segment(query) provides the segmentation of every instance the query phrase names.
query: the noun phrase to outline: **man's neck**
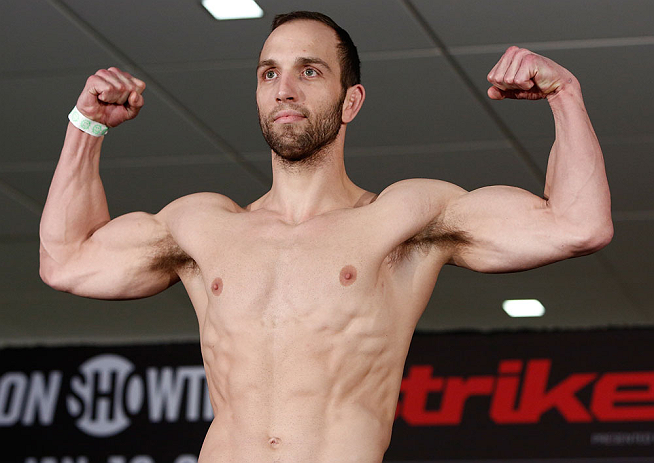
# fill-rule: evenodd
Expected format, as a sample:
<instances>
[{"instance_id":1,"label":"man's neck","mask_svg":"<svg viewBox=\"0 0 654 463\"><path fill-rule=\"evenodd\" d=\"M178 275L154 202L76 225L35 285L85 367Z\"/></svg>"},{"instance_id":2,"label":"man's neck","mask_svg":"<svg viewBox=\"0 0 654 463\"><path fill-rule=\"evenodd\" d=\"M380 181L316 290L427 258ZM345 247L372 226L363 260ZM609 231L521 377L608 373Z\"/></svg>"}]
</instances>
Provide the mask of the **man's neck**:
<instances>
[{"instance_id":1,"label":"man's neck","mask_svg":"<svg viewBox=\"0 0 654 463\"><path fill-rule=\"evenodd\" d=\"M324 152L316 163L300 163L296 165L291 164L281 159L273 152L272 158L273 183L270 191L252 205L251 210L264 209L278 213L284 221L291 223L298 224L318 215L334 210L356 206L366 192L354 184L347 175L343 160L343 146L335 143Z\"/></svg>"}]
</instances>

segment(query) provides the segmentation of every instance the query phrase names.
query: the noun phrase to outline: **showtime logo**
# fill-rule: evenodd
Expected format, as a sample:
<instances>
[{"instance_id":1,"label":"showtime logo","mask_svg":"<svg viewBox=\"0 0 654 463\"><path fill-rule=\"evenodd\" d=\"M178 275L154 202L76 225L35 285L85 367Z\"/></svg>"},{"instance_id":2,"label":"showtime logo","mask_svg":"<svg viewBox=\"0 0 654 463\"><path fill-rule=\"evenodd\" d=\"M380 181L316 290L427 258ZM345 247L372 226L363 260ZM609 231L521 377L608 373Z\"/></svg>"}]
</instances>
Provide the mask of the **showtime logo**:
<instances>
[{"instance_id":1,"label":"showtime logo","mask_svg":"<svg viewBox=\"0 0 654 463\"><path fill-rule=\"evenodd\" d=\"M635 372L573 373L558 383L550 385L551 359L534 359L526 362L526 367L522 360L500 360L497 375L471 376L466 378L455 376L445 377L433 375L433 367L429 365L414 365L409 367L408 372L401 385L401 399L398 403L396 418L400 417L409 424L415 426L457 425L461 423L466 400L474 396L490 396L489 416L492 421L499 424L515 424L538 423L545 412L556 410L564 420L571 423L600 422L631 422L654 421L654 371ZM440 395L440 409L427 409L427 403L429 395ZM584 404L577 395L583 388L591 387L591 398L589 404Z\"/></svg>"},{"instance_id":2,"label":"showtime logo","mask_svg":"<svg viewBox=\"0 0 654 463\"><path fill-rule=\"evenodd\" d=\"M131 426L131 416L146 412L151 423L176 422L184 419L190 422L211 421L213 417L203 366L155 367L146 368L144 375L136 372L133 364L123 357L111 354L103 354L91 358L79 366L79 374L70 378L69 391L65 396L66 411L75 421L75 425L83 432L94 437L108 437L119 433ZM19 423L25 426L41 425L46 426L53 425L62 387L63 372L57 370L47 373L36 371L28 375L21 372L9 372L0 376L0 426L12 426Z\"/></svg>"}]
</instances>

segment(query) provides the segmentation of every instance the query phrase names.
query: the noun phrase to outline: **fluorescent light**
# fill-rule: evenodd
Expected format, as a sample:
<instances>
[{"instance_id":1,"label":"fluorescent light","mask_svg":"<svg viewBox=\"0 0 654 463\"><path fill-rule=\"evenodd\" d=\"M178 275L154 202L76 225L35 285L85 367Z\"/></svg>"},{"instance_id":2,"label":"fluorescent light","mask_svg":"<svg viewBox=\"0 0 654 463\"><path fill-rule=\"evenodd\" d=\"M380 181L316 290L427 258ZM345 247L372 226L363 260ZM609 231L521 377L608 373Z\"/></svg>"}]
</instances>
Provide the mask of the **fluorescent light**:
<instances>
[{"instance_id":1,"label":"fluorescent light","mask_svg":"<svg viewBox=\"0 0 654 463\"><path fill-rule=\"evenodd\" d=\"M511 317L540 317L544 315L545 309L541 302L535 299L524 299L520 300L505 300L502 305L503 310Z\"/></svg>"},{"instance_id":2,"label":"fluorescent light","mask_svg":"<svg viewBox=\"0 0 654 463\"><path fill-rule=\"evenodd\" d=\"M202 0L202 4L209 12L213 17L219 20L243 19L250 18L259 18L263 16L263 11L254 0Z\"/></svg>"}]
</instances>

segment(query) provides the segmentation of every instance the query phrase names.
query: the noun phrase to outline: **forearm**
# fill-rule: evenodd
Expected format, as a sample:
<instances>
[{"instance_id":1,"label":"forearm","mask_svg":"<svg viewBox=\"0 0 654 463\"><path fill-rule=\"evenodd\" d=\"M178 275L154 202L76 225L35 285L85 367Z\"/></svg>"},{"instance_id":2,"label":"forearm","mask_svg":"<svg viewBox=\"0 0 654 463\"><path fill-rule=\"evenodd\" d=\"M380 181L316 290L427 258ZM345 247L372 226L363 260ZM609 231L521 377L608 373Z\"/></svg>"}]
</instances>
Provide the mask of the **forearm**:
<instances>
[{"instance_id":1,"label":"forearm","mask_svg":"<svg viewBox=\"0 0 654 463\"><path fill-rule=\"evenodd\" d=\"M550 154L547 171L544 194L555 217L564 225L580 236L589 248L603 247L612 235L612 227L610 205L610 194L602 152L584 105L580 88L575 79L558 92L548 98L555 120L556 139Z\"/></svg>"},{"instance_id":2,"label":"forearm","mask_svg":"<svg viewBox=\"0 0 654 463\"><path fill-rule=\"evenodd\" d=\"M98 228L110 220L104 189L99 174L99 159L103 137L94 137L84 133L69 124L60 158L54 174L41 220L40 229L41 244L49 256L59 262L67 259L74 250Z\"/></svg>"}]
</instances>

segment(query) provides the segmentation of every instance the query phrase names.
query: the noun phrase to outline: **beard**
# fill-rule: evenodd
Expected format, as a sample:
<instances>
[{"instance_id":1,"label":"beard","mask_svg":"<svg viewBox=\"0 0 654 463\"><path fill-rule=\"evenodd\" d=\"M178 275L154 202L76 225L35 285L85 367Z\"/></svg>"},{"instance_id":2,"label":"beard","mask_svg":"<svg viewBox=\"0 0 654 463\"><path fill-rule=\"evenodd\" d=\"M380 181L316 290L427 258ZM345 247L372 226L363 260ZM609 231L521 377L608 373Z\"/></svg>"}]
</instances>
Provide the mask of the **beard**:
<instances>
[{"instance_id":1,"label":"beard","mask_svg":"<svg viewBox=\"0 0 654 463\"><path fill-rule=\"evenodd\" d=\"M273 113L265 116L258 112L261 129L265 140L281 161L288 166L305 166L318 164L322 158L321 154L334 142L340 130L342 119L342 112L345 96L344 91L339 99L323 111L317 114L315 118L311 118L311 113L301 106L291 103L275 109ZM299 111L306 118L307 126L304 130L295 124L284 124L276 128L274 124L274 113L285 109Z\"/></svg>"}]
</instances>

